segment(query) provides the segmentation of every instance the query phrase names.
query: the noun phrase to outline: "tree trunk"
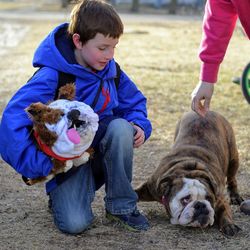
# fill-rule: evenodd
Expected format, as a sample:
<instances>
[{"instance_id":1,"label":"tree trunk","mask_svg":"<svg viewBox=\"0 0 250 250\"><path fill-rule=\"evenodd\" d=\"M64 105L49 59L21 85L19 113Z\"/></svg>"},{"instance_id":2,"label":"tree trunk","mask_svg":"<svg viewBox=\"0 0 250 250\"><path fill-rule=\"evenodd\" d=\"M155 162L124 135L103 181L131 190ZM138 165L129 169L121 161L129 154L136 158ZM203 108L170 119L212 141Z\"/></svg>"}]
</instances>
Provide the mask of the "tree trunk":
<instances>
[{"instance_id":1,"label":"tree trunk","mask_svg":"<svg viewBox=\"0 0 250 250\"><path fill-rule=\"evenodd\" d=\"M132 0L132 4L131 11L134 12L139 12L139 0Z\"/></svg>"},{"instance_id":2,"label":"tree trunk","mask_svg":"<svg viewBox=\"0 0 250 250\"><path fill-rule=\"evenodd\" d=\"M169 5L169 14L176 14L177 6L177 0L171 0L170 4Z\"/></svg>"},{"instance_id":3,"label":"tree trunk","mask_svg":"<svg viewBox=\"0 0 250 250\"><path fill-rule=\"evenodd\" d=\"M68 4L69 4L69 0L61 0L62 9L63 8L67 8Z\"/></svg>"}]
</instances>

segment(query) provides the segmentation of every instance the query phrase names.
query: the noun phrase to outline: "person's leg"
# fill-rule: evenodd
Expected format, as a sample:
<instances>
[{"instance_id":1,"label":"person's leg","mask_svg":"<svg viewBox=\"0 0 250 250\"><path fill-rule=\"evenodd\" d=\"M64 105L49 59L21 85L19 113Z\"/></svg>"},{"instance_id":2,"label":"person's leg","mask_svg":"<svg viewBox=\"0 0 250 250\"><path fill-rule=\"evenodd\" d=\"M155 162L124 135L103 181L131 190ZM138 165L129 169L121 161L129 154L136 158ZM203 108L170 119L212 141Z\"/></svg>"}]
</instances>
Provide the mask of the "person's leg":
<instances>
[{"instance_id":1,"label":"person's leg","mask_svg":"<svg viewBox=\"0 0 250 250\"><path fill-rule=\"evenodd\" d=\"M103 156L103 164L105 176L105 188L106 192L105 203L107 215L113 215L109 218L116 220L121 220L133 228L141 230L146 230L149 225L147 219L137 211L136 202L137 204L138 197L131 185L132 177L133 155L133 140L135 131L132 125L124 119L115 119L108 125L106 133L100 144L100 152Z\"/></svg>"},{"instance_id":2,"label":"person's leg","mask_svg":"<svg viewBox=\"0 0 250 250\"><path fill-rule=\"evenodd\" d=\"M53 190L49 194L50 197L51 207L54 219L55 225L63 232L71 234L76 234L80 233L86 229L90 225L94 218L91 207L91 204L94 198L95 191L95 187L92 172L89 164L85 164L78 169L73 175L58 186Z\"/></svg>"}]
</instances>

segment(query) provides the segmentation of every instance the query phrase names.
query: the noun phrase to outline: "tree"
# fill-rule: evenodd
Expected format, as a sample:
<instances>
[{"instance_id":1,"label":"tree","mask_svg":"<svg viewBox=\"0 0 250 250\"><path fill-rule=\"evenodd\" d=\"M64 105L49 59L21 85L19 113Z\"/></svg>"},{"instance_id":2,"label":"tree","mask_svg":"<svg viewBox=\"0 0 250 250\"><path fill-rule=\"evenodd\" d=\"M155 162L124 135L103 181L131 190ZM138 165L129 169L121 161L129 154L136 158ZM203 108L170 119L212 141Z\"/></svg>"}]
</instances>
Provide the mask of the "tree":
<instances>
[{"instance_id":1,"label":"tree","mask_svg":"<svg viewBox=\"0 0 250 250\"><path fill-rule=\"evenodd\" d=\"M177 5L177 0L171 0L170 4L169 5L169 14L176 14L177 7L178 3Z\"/></svg>"},{"instance_id":2,"label":"tree","mask_svg":"<svg viewBox=\"0 0 250 250\"><path fill-rule=\"evenodd\" d=\"M134 12L139 12L139 0L132 0L132 4L131 11Z\"/></svg>"},{"instance_id":3,"label":"tree","mask_svg":"<svg viewBox=\"0 0 250 250\"><path fill-rule=\"evenodd\" d=\"M62 7L65 8L69 5L70 1L71 0L61 0Z\"/></svg>"}]
</instances>

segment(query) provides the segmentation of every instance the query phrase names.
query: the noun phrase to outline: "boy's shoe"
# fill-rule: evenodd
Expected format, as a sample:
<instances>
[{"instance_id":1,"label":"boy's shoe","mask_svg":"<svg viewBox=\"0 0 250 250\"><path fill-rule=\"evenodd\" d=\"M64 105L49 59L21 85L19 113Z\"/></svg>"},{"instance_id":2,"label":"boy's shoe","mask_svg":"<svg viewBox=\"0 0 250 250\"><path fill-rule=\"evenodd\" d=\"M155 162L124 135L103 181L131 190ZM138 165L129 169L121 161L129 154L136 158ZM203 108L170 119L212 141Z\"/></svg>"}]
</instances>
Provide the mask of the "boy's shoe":
<instances>
[{"instance_id":1,"label":"boy's shoe","mask_svg":"<svg viewBox=\"0 0 250 250\"><path fill-rule=\"evenodd\" d=\"M147 230L150 226L148 221L147 218L143 215L136 209L131 214L117 215L112 214L108 212L106 212L106 217L111 221L112 221L116 222L121 225L125 228L131 231L138 231Z\"/></svg>"}]
</instances>

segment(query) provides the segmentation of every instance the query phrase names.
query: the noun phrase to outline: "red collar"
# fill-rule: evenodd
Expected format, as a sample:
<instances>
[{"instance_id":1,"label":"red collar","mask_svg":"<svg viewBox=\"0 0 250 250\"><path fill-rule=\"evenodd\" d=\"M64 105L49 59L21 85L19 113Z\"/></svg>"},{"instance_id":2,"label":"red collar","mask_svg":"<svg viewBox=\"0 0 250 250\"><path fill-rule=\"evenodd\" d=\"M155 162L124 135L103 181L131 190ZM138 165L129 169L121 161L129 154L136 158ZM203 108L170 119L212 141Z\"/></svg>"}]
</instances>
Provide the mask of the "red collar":
<instances>
[{"instance_id":1,"label":"red collar","mask_svg":"<svg viewBox=\"0 0 250 250\"><path fill-rule=\"evenodd\" d=\"M43 143L37 132L37 131L34 130L34 136L38 144L40 149L46 154L51 157L56 159L60 161L65 161L70 160L81 157L79 156L77 156L66 158L55 154L50 147Z\"/></svg>"}]
</instances>

